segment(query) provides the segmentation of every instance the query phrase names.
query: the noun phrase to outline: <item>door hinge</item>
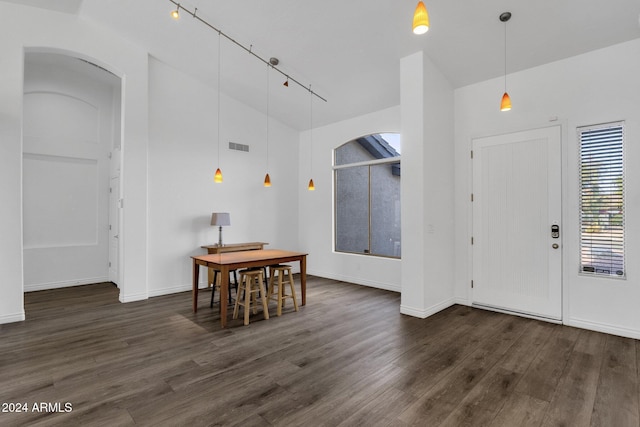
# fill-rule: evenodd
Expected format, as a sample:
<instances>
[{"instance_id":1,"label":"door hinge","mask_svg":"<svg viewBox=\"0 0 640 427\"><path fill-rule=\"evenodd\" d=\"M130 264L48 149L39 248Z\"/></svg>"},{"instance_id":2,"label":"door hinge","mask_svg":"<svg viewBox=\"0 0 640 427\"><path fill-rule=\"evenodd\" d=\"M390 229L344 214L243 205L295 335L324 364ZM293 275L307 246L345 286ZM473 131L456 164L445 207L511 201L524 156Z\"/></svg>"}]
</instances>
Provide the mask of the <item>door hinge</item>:
<instances>
[{"instance_id":1,"label":"door hinge","mask_svg":"<svg viewBox=\"0 0 640 427\"><path fill-rule=\"evenodd\" d=\"M470 152L470 158L473 159L474 158L474 154L472 149Z\"/></svg>"},{"instance_id":2,"label":"door hinge","mask_svg":"<svg viewBox=\"0 0 640 427\"><path fill-rule=\"evenodd\" d=\"M110 268L111 267L111 263L109 260L108 267Z\"/></svg>"},{"instance_id":3,"label":"door hinge","mask_svg":"<svg viewBox=\"0 0 640 427\"><path fill-rule=\"evenodd\" d=\"M471 202L474 202L474 195L475 194L471 193Z\"/></svg>"},{"instance_id":4,"label":"door hinge","mask_svg":"<svg viewBox=\"0 0 640 427\"><path fill-rule=\"evenodd\" d=\"M475 244L474 243L474 237L471 237L471 245Z\"/></svg>"},{"instance_id":5,"label":"door hinge","mask_svg":"<svg viewBox=\"0 0 640 427\"><path fill-rule=\"evenodd\" d=\"M471 287L473 290L474 286L474 282L475 281L471 280Z\"/></svg>"}]
</instances>

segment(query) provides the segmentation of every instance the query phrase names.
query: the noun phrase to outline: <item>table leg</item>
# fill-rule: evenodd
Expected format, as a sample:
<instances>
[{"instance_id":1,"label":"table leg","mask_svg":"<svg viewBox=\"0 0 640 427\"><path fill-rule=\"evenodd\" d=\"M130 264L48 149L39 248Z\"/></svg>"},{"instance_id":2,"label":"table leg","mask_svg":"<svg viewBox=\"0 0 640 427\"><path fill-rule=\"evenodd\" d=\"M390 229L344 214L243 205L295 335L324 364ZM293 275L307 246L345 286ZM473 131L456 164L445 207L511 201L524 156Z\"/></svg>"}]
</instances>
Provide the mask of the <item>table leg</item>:
<instances>
[{"instance_id":1,"label":"table leg","mask_svg":"<svg viewBox=\"0 0 640 427\"><path fill-rule=\"evenodd\" d=\"M199 273L199 266L194 258L193 263L193 278L192 291L193 309L193 313L197 312L198 289Z\"/></svg>"},{"instance_id":2,"label":"table leg","mask_svg":"<svg viewBox=\"0 0 640 427\"><path fill-rule=\"evenodd\" d=\"M301 288L301 292L302 306L306 305L306 256L303 256L300 260L300 268L301 276L300 274Z\"/></svg>"},{"instance_id":3,"label":"table leg","mask_svg":"<svg viewBox=\"0 0 640 427\"><path fill-rule=\"evenodd\" d=\"M229 267L222 265L221 268L220 293L220 307L221 327L225 328L227 324L227 304L223 301L227 301L228 297L229 287Z\"/></svg>"}]
</instances>

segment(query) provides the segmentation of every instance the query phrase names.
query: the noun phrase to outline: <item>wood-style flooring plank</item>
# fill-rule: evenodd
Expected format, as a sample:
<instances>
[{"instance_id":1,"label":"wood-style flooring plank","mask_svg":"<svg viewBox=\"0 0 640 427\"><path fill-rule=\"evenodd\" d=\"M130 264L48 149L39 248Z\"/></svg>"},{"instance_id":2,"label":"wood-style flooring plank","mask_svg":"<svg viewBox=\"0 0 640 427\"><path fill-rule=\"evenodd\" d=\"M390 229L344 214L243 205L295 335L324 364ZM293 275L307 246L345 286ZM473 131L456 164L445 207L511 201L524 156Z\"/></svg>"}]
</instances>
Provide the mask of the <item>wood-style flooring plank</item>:
<instances>
[{"instance_id":1,"label":"wood-style flooring plank","mask_svg":"<svg viewBox=\"0 0 640 427\"><path fill-rule=\"evenodd\" d=\"M604 351L605 335L589 331L581 331L571 356L556 389L542 426L589 425L593 408Z\"/></svg>"},{"instance_id":2,"label":"wood-style flooring plank","mask_svg":"<svg viewBox=\"0 0 640 427\"><path fill-rule=\"evenodd\" d=\"M552 335L538 353L533 361L516 387L515 391L522 394L526 394L541 400L551 401L555 392L559 380L566 367L579 333L578 329L562 327L557 327L553 329Z\"/></svg>"},{"instance_id":3,"label":"wood-style flooring plank","mask_svg":"<svg viewBox=\"0 0 640 427\"><path fill-rule=\"evenodd\" d=\"M596 391L591 420L591 426L610 426L623 427L639 425L638 388L638 372L635 340L614 336L607 336L600 372L599 380Z\"/></svg>"}]
</instances>

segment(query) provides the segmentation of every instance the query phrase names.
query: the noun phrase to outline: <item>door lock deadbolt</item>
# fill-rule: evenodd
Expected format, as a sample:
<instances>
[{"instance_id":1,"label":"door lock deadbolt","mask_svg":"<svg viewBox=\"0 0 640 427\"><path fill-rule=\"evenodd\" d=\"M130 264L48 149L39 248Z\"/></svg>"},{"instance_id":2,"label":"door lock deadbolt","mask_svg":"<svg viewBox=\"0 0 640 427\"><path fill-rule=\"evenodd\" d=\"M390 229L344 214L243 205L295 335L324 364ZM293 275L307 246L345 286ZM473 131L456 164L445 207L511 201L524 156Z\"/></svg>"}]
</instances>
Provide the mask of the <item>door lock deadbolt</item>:
<instances>
[{"instance_id":1,"label":"door lock deadbolt","mask_svg":"<svg viewBox=\"0 0 640 427\"><path fill-rule=\"evenodd\" d=\"M551 226L551 237L555 239L559 238L560 236L560 229L558 225L556 224L555 224Z\"/></svg>"}]
</instances>

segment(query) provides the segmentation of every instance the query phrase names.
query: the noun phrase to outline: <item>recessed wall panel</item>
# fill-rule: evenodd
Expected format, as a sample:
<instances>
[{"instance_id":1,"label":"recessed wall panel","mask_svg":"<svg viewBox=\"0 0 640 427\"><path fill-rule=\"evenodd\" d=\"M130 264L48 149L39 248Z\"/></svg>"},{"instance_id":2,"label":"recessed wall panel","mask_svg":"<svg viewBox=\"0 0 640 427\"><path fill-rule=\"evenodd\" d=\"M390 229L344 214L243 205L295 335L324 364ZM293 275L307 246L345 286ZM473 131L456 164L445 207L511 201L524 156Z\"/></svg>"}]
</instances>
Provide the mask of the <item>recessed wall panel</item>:
<instances>
[{"instance_id":1,"label":"recessed wall panel","mask_svg":"<svg viewBox=\"0 0 640 427\"><path fill-rule=\"evenodd\" d=\"M97 161L92 159L80 159L24 153L23 205L24 219L24 248L42 248L51 247L93 245L97 244L97 217L98 195L97 186L98 178Z\"/></svg>"}]
</instances>

